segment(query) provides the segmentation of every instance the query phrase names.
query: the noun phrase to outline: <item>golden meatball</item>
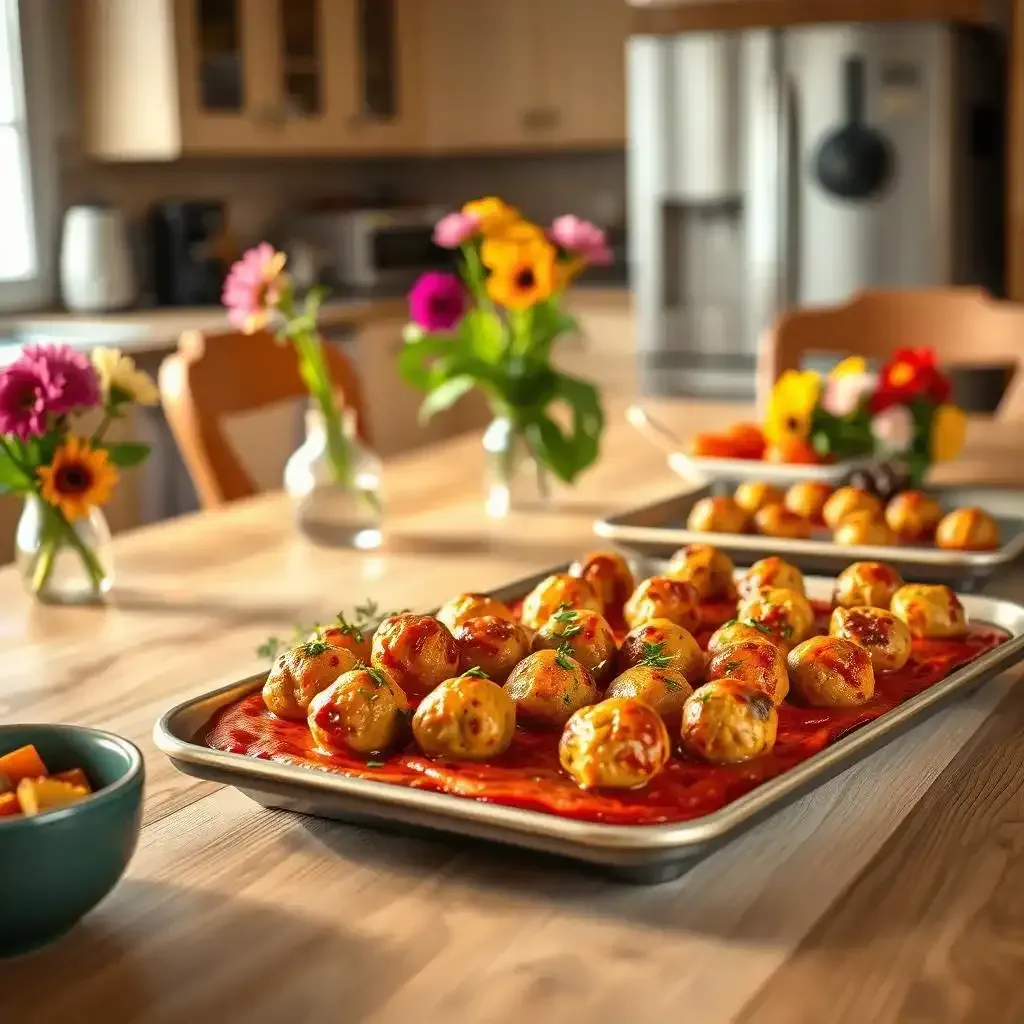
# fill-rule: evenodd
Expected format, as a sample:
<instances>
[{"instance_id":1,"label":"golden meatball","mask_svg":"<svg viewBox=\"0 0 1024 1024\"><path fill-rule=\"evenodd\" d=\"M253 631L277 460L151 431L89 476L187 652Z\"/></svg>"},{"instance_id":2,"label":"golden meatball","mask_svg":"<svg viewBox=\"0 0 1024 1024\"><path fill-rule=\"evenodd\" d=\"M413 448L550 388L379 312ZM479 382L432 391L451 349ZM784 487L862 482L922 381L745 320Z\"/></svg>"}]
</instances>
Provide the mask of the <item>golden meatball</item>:
<instances>
[{"instance_id":1,"label":"golden meatball","mask_svg":"<svg viewBox=\"0 0 1024 1024\"><path fill-rule=\"evenodd\" d=\"M486 617L492 617L515 622L515 616L504 603L484 594L474 593L462 593L450 599L438 610L435 617L447 627L452 633L465 622L471 619Z\"/></svg>"},{"instance_id":2,"label":"golden meatball","mask_svg":"<svg viewBox=\"0 0 1024 1024\"><path fill-rule=\"evenodd\" d=\"M863 511L850 514L843 519L834 530L833 537L834 543L844 546L890 546L895 544L897 539L894 533L885 521L869 511Z\"/></svg>"},{"instance_id":3,"label":"golden meatball","mask_svg":"<svg viewBox=\"0 0 1024 1024\"><path fill-rule=\"evenodd\" d=\"M903 584L903 580L897 571L884 563L871 561L854 562L841 572L837 578L833 594L833 604L840 607L872 607L888 609L893 595Z\"/></svg>"},{"instance_id":4,"label":"golden meatball","mask_svg":"<svg viewBox=\"0 0 1024 1024\"><path fill-rule=\"evenodd\" d=\"M421 698L442 682L456 675L460 665L460 650L445 624L430 616L411 614L403 614L387 618L380 624L372 642L371 663L389 674L408 695Z\"/></svg>"},{"instance_id":5,"label":"golden meatball","mask_svg":"<svg viewBox=\"0 0 1024 1024\"><path fill-rule=\"evenodd\" d=\"M262 692L263 699L267 709L281 718L298 721L305 720L311 700L344 673L356 667L358 660L348 649L333 646L322 639L313 639L296 645L278 657L266 680Z\"/></svg>"},{"instance_id":6,"label":"golden meatball","mask_svg":"<svg viewBox=\"0 0 1024 1024\"><path fill-rule=\"evenodd\" d=\"M626 559L616 552L598 552L590 554L570 567L569 573L588 582L603 604L602 613L619 612L635 587L634 575Z\"/></svg>"},{"instance_id":7,"label":"golden meatball","mask_svg":"<svg viewBox=\"0 0 1024 1024\"><path fill-rule=\"evenodd\" d=\"M617 651L615 634L604 618L598 613L587 610L563 609L550 618L534 637L533 650L556 650L563 646L573 658L590 671L596 682L601 686L614 676Z\"/></svg>"},{"instance_id":8,"label":"golden meatball","mask_svg":"<svg viewBox=\"0 0 1024 1024\"><path fill-rule=\"evenodd\" d=\"M942 509L938 502L932 497L919 490L909 490L896 494L886 505L884 516L887 524L902 542L918 542L930 540L942 515Z\"/></svg>"},{"instance_id":9,"label":"golden meatball","mask_svg":"<svg viewBox=\"0 0 1024 1024\"><path fill-rule=\"evenodd\" d=\"M749 525L749 515L739 506L733 498L726 496L710 496L698 500L691 509L686 521L687 529L700 532L743 533Z\"/></svg>"},{"instance_id":10,"label":"golden meatball","mask_svg":"<svg viewBox=\"0 0 1024 1024\"><path fill-rule=\"evenodd\" d=\"M475 667L480 669L490 679L498 683L503 683L517 663L529 654L531 642L528 631L519 624L492 615L464 621L455 632L454 637L459 649L461 670L465 672Z\"/></svg>"},{"instance_id":11,"label":"golden meatball","mask_svg":"<svg viewBox=\"0 0 1024 1024\"><path fill-rule=\"evenodd\" d=\"M969 507L956 509L941 519L936 529L935 540L939 548L950 550L978 551L995 550L1000 547L1000 532L998 524L991 516L980 508Z\"/></svg>"},{"instance_id":12,"label":"golden meatball","mask_svg":"<svg viewBox=\"0 0 1024 1024\"><path fill-rule=\"evenodd\" d=\"M598 689L590 672L563 651L542 650L531 654L517 665L505 684L505 691L517 707L517 714L522 724L543 727L561 727L579 708L595 703L598 698Z\"/></svg>"},{"instance_id":13,"label":"golden meatball","mask_svg":"<svg viewBox=\"0 0 1024 1024\"><path fill-rule=\"evenodd\" d=\"M605 694L605 698L638 698L651 705L666 722L679 724L683 705L693 691L693 687L684 674L673 668L660 668L645 663L627 669L612 681Z\"/></svg>"},{"instance_id":14,"label":"golden meatball","mask_svg":"<svg viewBox=\"0 0 1024 1024\"><path fill-rule=\"evenodd\" d=\"M791 590L801 594L805 594L805 584L803 575L799 569L777 556L770 556L756 562L739 577L738 584L739 594L745 598L750 597L759 590L776 588Z\"/></svg>"},{"instance_id":15,"label":"golden meatball","mask_svg":"<svg viewBox=\"0 0 1024 1024\"><path fill-rule=\"evenodd\" d=\"M386 674L377 669L358 668L345 673L313 699L309 706L307 722L314 740L321 749L338 752L352 752L363 755L383 752L394 746L404 734L409 705L405 694Z\"/></svg>"},{"instance_id":16,"label":"golden meatball","mask_svg":"<svg viewBox=\"0 0 1024 1024\"><path fill-rule=\"evenodd\" d=\"M689 630L666 619L654 619L634 629L625 637L619 651L618 662L619 670L623 672L632 667L643 664L677 671L691 681L701 678L704 670L704 656L696 640Z\"/></svg>"},{"instance_id":17,"label":"golden meatball","mask_svg":"<svg viewBox=\"0 0 1024 1024\"><path fill-rule=\"evenodd\" d=\"M778 588L757 591L738 606L737 618L743 621L750 620L768 628L775 636L789 647L793 647L810 635L814 628L814 612L808 600L799 592Z\"/></svg>"},{"instance_id":18,"label":"golden meatball","mask_svg":"<svg viewBox=\"0 0 1024 1024\"><path fill-rule=\"evenodd\" d=\"M693 585L701 601L720 599L734 600L736 595L734 580L734 565L731 559L711 545L693 544L680 549L672 557L665 575L671 578L683 580Z\"/></svg>"},{"instance_id":19,"label":"golden meatball","mask_svg":"<svg viewBox=\"0 0 1024 1024\"><path fill-rule=\"evenodd\" d=\"M865 649L870 656L874 671L894 671L902 668L909 659L911 651L911 636L908 627L897 617L882 609L867 607L844 608L840 607L835 609L831 617L829 630L830 634L850 641Z\"/></svg>"},{"instance_id":20,"label":"golden meatball","mask_svg":"<svg viewBox=\"0 0 1024 1024\"><path fill-rule=\"evenodd\" d=\"M738 679L770 697L775 704L781 704L789 690L786 659L778 645L762 638L740 641L731 646L720 649L712 655L707 665L706 676L708 680L723 678Z\"/></svg>"},{"instance_id":21,"label":"golden meatball","mask_svg":"<svg viewBox=\"0 0 1024 1024\"><path fill-rule=\"evenodd\" d=\"M813 526L824 526L824 506L834 492L832 487L824 482L807 481L794 484L786 491L783 502L787 509L805 519Z\"/></svg>"},{"instance_id":22,"label":"golden meatball","mask_svg":"<svg viewBox=\"0 0 1024 1024\"><path fill-rule=\"evenodd\" d=\"M966 613L956 594L946 585L906 584L893 595L890 607L891 612L907 625L912 637L933 639L956 638L964 635L967 628Z\"/></svg>"},{"instance_id":23,"label":"golden meatball","mask_svg":"<svg viewBox=\"0 0 1024 1024\"><path fill-rule=\"evenodd\" d=\"M566 573L558 573L545 578L524 599L521 615L521 621L527 628L536 631L564 605L577 609L594 611L600 614L604 612L604 603L589 582Z\"/></svg>"},{"instance_id":24,"label":"golden meatball","mask_svg":"<svg viewBox=\"0 0 1024 1024\"><path fill-rule=\"evenodd\" d=\"M774 634L770 628L752 620L742 621L734 619L727 622L714 631L708 641L707 650L710 656L724 648L729 647L737 643L750 640L773 643L783 651L788 651L788 647Z\"/></svg>"},{"instance_id":25,"label":"golden meatball","mask_svg":"<svg viewBox=\"0 0 1024 1024\"><path fill-rule=\"evenodd\" d=\"M789 652L788 664L793 694L805 704L822 707L850 707L863 704L874 696L875 682L871 656L865 649L849 640L835 636L816 636L805 641Z\"/></svg>"},{"instance_id":26,"label":"golden meatball","mask_svg":"<svg viewBox=\"0 0 1024 1024\"><path fill-rule=\"evenodd\" d=\"M681 738L683 748L690 754L710 762L724 764L739 763L771 752L775 743L778 726L778 716L775 705L766 694L736 679L716 679L697 689L684 705Z\"/></svg>"},{"instance_id":27,"label":"golden meatball","mask_svg":"<svg viewBox=\"0 0 1024 1024\"><path fill-rule=\"evenodd\" d=\"M811 535L811 526L807 520L786 508L781 503L764 507L755 515L755 525L758 532L766 536L799 539L808 539Z\"/></svg>"},{"instance_id":28,"label":"golden meatball","mask_svg":"<svg viewBox=\"0 0 1024 1024\"><path fill-rule=\"evenodd\" d=\"M880 500L874 495L858 487L846 486L835 491L824 504L821 514L826 525L833 530L846 518L854 513L870 513L876 520L882 517L882 506Z\"/></svg>"},{"instance_id":29,"label":"golden meatball","mask_svg":"<svg viewBox=\"0 0 1024 1024\"><path fill-rule=\"evenodd\" d=\"M758 511L767 506L781 503L783 499L783 492L771 484L759 481L743 481L737 488L734 494L734 499L737 505L750 516L755 515Z\"/></svg>"},{"instance_id":30,"label":"golden meatball","mask_svg":"<svg viewBox=\"0 0 1024 1024\"><path fill-rule=\"evenodd\" d=\"M655 619L666 619L692 632L698 628L701 618L698 594L693 585L685 581L656 576L642 581L625 605L624 613L626 622L633 629Z\"/></svg>"},{"instance_id":31,"label":"golden meatball","mask_svg":"<svg viewBox=\"0 0 1024 1024\"><path fill-rule=\"evenodd\" d=\"M412 732L417 745L428 756L459 761L487 761L504 753L512 743L516 722L516 706L501 686L479 675L465 674L441 683L420 702L412 719Z\"/></svg>"},{"instance_id":32,"label":"golden meatball","mask_svg":"<svg viewBox=\"0 0 1024 1024\"><path fill-rule=\"evenodd\" d=\"M564 770L584 789L597 788L634 789L644 786L664 768L671 755L671 742L663 721L654 709L640 699L622 697L613 697L577 711L566 724L559 743L559 760Z\"/></svg>"},{"instance_id":33,"label":"golden meatball","mask_svg":"<svg viewBox=\"0 0 1024 1024\"><path fill-rule=\"evenodd\" d=\"M336 648L343 648L348 650L355 656L358 661L365 663L369 661L371 648L371 636L359 628L344 622L319 627L308 639L312 640L321 640Z\"/></svg>"}]
</instances>

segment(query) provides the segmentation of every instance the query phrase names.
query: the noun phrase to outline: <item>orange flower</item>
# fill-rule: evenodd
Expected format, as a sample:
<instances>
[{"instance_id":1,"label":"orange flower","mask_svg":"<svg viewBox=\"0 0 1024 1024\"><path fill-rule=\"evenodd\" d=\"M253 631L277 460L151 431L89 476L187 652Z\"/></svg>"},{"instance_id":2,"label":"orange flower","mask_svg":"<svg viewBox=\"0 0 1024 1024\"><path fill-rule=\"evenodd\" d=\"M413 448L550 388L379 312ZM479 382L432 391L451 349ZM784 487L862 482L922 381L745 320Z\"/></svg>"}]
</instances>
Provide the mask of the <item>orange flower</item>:
<instances>
[{"instance_id":1,"label":"orange flower","mask_svg":"<svg viewBox=\"0 0 1024 1024\"><path fill-rule=\"evenodd\" d=\"M38 472L41 482L40 492L43 499L60 510L69 521L88 515L90 508L102 505L108 501L118 478L116 468L108 462L108 453L102 449L92 449L87 441L70 436L57 450L50 466L39 467Z\"/></svg>"},{"instance_id":2,"label":"orange flower","mask_svg":"<svg viewBox=\"0 0 1024 1024\"><path fill-rule=\"evenodd\" d=\"M501 232L521 219L519 212L496 197L488 197L466 203L462 208L461 213L476 218L479 223L478 230L485 238Z\"/></svg>"}]
</instances>

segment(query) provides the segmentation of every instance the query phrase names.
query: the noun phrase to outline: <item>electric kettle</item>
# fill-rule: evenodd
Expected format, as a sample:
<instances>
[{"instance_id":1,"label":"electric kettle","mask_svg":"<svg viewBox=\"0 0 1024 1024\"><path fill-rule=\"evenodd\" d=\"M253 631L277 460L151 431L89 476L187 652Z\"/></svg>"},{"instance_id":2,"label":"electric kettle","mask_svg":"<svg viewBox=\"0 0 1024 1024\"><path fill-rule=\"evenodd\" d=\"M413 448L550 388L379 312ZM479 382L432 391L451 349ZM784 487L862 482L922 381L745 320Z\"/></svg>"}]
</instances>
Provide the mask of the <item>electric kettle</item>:
<instances>
[{"instance_id":1,"label":"electric kettle","mask_svg":"<svg viewBox=\"0 0 1024 1024\"><path fill-rule=\"evenodd\" d=\"M65 306L70 312L89 314L115 311L129 307L135 302L136 292L134 268L124 217L119 210L100 204L84 204L70 207L64 217L60 264L60 279L62 298Z\"/></svg>"}]
</instances>

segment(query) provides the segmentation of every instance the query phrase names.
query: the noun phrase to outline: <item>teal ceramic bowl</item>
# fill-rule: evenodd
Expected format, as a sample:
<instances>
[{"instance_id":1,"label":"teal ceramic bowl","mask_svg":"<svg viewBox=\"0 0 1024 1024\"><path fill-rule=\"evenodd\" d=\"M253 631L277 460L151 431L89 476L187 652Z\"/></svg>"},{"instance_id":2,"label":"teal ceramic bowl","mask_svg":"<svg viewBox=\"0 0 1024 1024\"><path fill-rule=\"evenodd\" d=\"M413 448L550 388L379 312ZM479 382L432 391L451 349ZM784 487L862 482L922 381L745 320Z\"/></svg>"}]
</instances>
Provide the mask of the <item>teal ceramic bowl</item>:
<instances>
[{"instance_id":1,"label":"teal ceramic bowl","mask_svg":"<svg viewBox=\"0 0 1024 1024\"><path fill-rule=\"evenodd\" d=\"M134 853L141 825L144 767L141 751L131 742L108 733L83 727L56 725L0 725L0 756L27 744L34 744L51 774L80 766L89 778L95 793L79 803L31 817L0 817L0 957L9 957L40 947L62 935L107 895L119 880Z\"/></svg>"}]
</instances>

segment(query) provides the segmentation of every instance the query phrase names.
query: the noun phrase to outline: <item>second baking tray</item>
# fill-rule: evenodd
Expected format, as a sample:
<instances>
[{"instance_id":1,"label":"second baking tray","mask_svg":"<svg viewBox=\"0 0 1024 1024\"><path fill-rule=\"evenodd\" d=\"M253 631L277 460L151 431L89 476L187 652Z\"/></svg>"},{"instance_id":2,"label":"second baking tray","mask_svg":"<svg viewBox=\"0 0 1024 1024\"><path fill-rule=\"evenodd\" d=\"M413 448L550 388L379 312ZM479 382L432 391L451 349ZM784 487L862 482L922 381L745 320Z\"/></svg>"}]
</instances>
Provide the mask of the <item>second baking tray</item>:
<instances>
[{"instance_id":1,"label":"second baking tray","mask_svg":"<svg viewBox=\"0 0 1024 1024\"><path fill-rule=\"evenodd\" d=\"M928 489L946 509L975 505L991 513L999 524L1003 547L985 552L949 551L930 546L904 545L882 546L841 546L828 539L777 538L755 534L711 533L686 529L687 515L698 500L721 491L710 483L668 499L640 506L595 523L595 532L619 546L647 557L665 558L684 545L695 543L712 544L743 566L770 555L778 555L807 572L836 574L854 561L873 560L889 563L908 581L945 583L962 590L974 590L1012 565L1024 552L1024 491L981 487L934 487Z\"/></svg>"}]
</instances>

